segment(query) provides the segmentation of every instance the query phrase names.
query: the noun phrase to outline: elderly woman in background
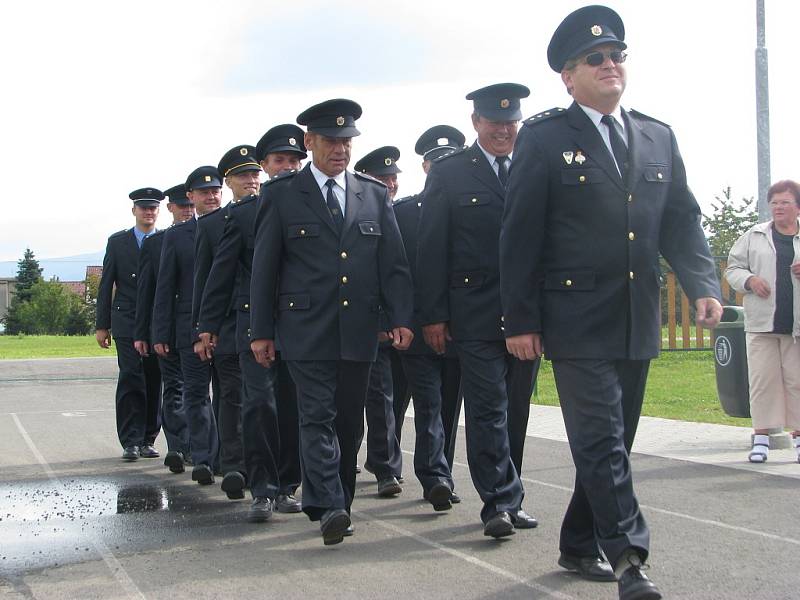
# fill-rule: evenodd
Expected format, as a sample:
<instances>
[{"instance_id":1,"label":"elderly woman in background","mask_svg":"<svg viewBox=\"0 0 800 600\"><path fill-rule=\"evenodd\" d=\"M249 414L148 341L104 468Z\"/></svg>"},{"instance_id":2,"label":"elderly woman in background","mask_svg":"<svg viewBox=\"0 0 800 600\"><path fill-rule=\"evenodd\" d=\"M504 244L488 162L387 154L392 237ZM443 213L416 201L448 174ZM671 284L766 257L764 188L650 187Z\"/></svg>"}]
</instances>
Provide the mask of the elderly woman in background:
<instances>
[{"instance_id":1,"label":"elderly woman in background","mask_svg":"<svg viewBox=\"0 0 800 600\"><path fill-rule=\"evenodd\" d=\"M754 226L737 240L730 252L725 276L733 288L743 294L752 423L755 435L749 457L750 462L763 463L768 459L770 429L788 427L792 429L793 445L800 461L800 335L800 186L796 181L787 180L774 183L768 191L768 202L772 220Z\"/></svg>"}]
</instances>

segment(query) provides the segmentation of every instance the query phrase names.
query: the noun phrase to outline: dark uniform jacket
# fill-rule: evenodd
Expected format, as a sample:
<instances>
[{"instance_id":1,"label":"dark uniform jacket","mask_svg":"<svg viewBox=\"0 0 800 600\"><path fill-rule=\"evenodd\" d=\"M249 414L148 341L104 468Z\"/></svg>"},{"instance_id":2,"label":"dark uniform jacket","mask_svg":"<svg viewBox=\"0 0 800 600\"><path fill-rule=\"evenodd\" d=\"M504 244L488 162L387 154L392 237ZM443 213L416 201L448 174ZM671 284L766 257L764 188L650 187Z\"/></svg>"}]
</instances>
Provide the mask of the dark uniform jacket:
<instances>
[{"instance_id":1,"label":"dark uniform jacket","mask_svg":"<svg viewBox=\"0 0 800 600\"><path fill-rule=\"evenodd\" d=\"M163 238L165 230L161 230L144 239L139 255L137 297L136 304L134 340L140 340L149 342L152 338L152 323L153 303L158 275ZM174 344L174 335L171 339L170 344Z\"/></svg>"},{"instance_id":2,"label":"dark uniform jacket","mask_svg":"<svg viewBox=\"0 0 800 600\"><path fill-rule=\"evenodd\" d=\"M164 236L153 311L153 343L169 344L174 329L175 348L180 349L193 345L195 337L192 319L192 295L193 283L195 234L197 225L197 220L193 218L167 229Z\"/></svg>"},{"instance_id":3,"label":"dark uniform jacket","mask_svg":"<svg viewBox=\"0 0 800 600\"><path fill-rule=\"evenodd\" d=\"M504 204L504 190L491 166L476 142L471 147L448 154L435 161L428 175L423 193L423 211L419 226L417 253L416 303L420 325L448 322L451 336L456 340L474 340L495 341L503 339L499 270L498 243Z\"/></svg>"},{"instance_id":4,"label":"dark uniform jacket","mask_svg":"<svg viewBox=\"0 0 800 600\"><path fill-rule=\"evenodd\" d=\"M198 331L219 334L232 307L236 318L236 352L245 352L250 350L250 285L255 239L255 222L258 196L249 196L230 206L224 229L204 289L199 314Z\"/></svg>"},{"instance_id":5,"label":"dark uniform jacket","mask_svg":"<svg viewBox=\"0 0 800 600\"><path fill-rule=\"evenodd\" d=\"M720 297L715 268L701 226L701 212L687 184L685 169L671 128L635 111L623 112L630 149L626 181L622 180L596 127L581 108L575 103L567 110L557 108L527 120L518 137L511 169L501 241L502 286L506 336L541 331L548 358L647 359L657 356L661 343L659 291L660 282L659 253L671 264L689 298Z\"/></svg>"},{"instance_id":6,"label":"dark uniform jacket","mask_svg":"<svg viewBox=\"0 0 800 600\"><path fill-rule=\"evenodd\" d=\"M112 234L109 238L103 262L103 269L98 289L96 309L96 329L110 329L114 338L128 338L133 339L136 308L139 254L139 248L132 228Z\"/></svg>"},{"instance_id":7,"label":"dark uniform jacket","mask_svg":"<svg viewBox=\"0 0 800 600\"><path fill-rule=\"evenodd\" d=\"M230 203L225 206L197 218L197 228L195 246L195 266L193 287L192 318L197 333L203 331L198 329L201 304L204 290L215 258L230 210L234 203ZM219 338L215 352L222 355L236 354L236 313L230 310L233 300L233 289L228 287L225 318L221 324L221 328L216 332Z\"/></svg>"},{"instance_id":8,"label":"dark uniform jacket","mask_svg":"<svg viewBox=\"0 0 800 600\"><path fill-rule=\"evenodd\" d=\"M411 327L413 293L410 273L402 242L385 186L367 176L347 172L345 222L340 236L308 164L303 170L263 184L256 223L256 238L251 286L251 322L253 339L280 339L282 354L286 360L334 360L375 361L380 310L384 310L390 327Z\"/></svg>"}]
</instances>

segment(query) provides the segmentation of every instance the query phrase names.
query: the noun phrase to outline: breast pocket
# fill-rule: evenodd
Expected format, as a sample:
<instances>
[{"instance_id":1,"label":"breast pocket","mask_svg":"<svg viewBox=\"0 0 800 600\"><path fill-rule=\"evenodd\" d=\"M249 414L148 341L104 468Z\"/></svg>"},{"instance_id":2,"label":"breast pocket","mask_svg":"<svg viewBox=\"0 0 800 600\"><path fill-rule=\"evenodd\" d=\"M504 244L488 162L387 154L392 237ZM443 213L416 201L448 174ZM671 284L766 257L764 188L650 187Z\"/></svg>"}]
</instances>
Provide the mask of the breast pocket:
<instances>
[{"instance_id":1,"label":"breast pocket","mask_svg":"<svg viewBox=\"0 0 800 600\"><path fill-rule=\"evenodd\" d=\"M671 173L671 166L660 164L647 164L643 171L643 176L645 181L657 183L667 183L672 181Z\"/></svg>"},{"instance_id":2,"label":"breast pocket","mask_svg":"<svg viewBox=\"0 0 800 600\"><path fill-rule=\"evenodd\" d=\"M485 206L491 204L491 195L481 192L476 192L472 193L461 194L458 199L458 205L464 208Z\"/></svg>"},{"instance_id":3,"label":"breast pocket","mask_svg":"<svg viewBox=\"0 0 800 600\"><path fill-rule=\"evenodd\" d=\"M367 236L381 236L382 234L380 224L374 221L365 221L357 223L361 234Z\"/></svg>"},{"instance_id":4,"label":"breast pocket","mask_svg":"<svg viewBox=\"0 0 800 600\"><path fill-rule=\"evenodd\" d=\"M318 223L311 223L309 224L293 224L288 226L287 231L287 239L297 239L314 238L319 237L320 227Z\"/></svg>"},{"instance_id":5,"label":"breast pocket","mask_svg":"<svg viewBox=\"0 0 800 600\"><path fill-rule=\"evenodd\" d=\"M561 174L561 181L563 185L576 186L589 185L601 183L608 181L608 177L601 169L595 168L587 168L583 169L562 169Z\"/></svg>"}]
</instances>

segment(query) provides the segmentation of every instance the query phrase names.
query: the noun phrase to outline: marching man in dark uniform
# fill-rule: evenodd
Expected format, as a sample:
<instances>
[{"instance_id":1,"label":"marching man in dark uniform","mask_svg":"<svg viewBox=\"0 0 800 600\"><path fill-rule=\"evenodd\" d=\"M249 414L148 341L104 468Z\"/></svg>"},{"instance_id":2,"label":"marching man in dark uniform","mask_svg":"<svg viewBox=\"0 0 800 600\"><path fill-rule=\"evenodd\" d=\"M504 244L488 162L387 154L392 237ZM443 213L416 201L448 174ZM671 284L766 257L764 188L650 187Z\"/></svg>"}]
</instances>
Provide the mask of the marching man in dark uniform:
<instances>
[{"instance_id":1,"label":"marching man in dark uniform","mask_svg":"<svg viewBox=\"0 0 800 600\"><path fill-rule=\"evenodd\" d=\"M634 495L629 457L639 417L650 358L656 357L661 343L659 297L659 252L671 264L696 310L698 326L715 327L721 315L720 294L713 262L701 227L701 212L687 185L685 169L670 127L638 112L621 109L620 102L626 84L624 26L618 14L603 6L588 6L569 14L555 31L548 48L548 63L561 77L574 102L568 109L551 109L528 120L519 135L507 194L500 248L502 292L508 350L520 359L531 360L545 352L551 360L576 472L575 490L562 524L559 565L590 579L618 581L620 599L661 599L659 591L641 570L649 549L649 531Z\"/></svg>"},{"instance_id":2,"label":"marching man in dark uniform","mask_svg":"<svg viewBox=\"0 0 800 600\"><path fill-rule=\"evenodd\" d=\"M530 95L527 87L511 83L491 85L468 94L466 99L475 101L472 121L479 138L473 146L449 153L436 160L429 173L425 185L417 251L416 308L426 342L441 356L445 353L447 341L452 338L460 361L466 416L467 455L473 482L484 504L481 514L485 536L502 537L514 534L516 528L535 528L538 522L521 508L524 493L517 468L513 461L512 448L521 451L537 363L520 361L508 353L504 344L500 291L498 247L508 165L521 114L520 99ZM515 425L514 435L509 435L509 424Z\"/></svg>"},{"instance_id":3,"label":"marching man in dark uniform","mask_svg":"<svg viewBox=\"0 0 800 600\"><path fill-rule=\"evenodd\" d=\"M293 495L300 484L299 433L295 390L285 363L279 360L268 369L257 363L250 347L250 285L255 237L255 220L258 197L250 195L231 206L203 295L198 328L203 344L213 350L223 321L231 304L230 291L234 290L233 307L237 322L236 344L243 381L241 420L245 467L253 500L248 513L248 521L263 522L270 518L274 509L286 513L300 512L301 506ZM302 142L303 131L294 124L274 126L263 136L256 147L255 156L266 169L271 179L291 166L298 167L306 154Z\"/></svg>"},{"instance_id":4,"label":"marching man in dark uniform","mask_svg":"<svg viewBox=\"0 0 800 600\"><path fill-rule=\"evenodd\" d=\"M297 387L303 479L302 506L312 521L319 520L325 545L340 543L350 528L349 510L354 495L358 429L363 413L370 365L376 359L381 307L391 328L389 334L398 349L407 348L411 340L411 280L403 246L385 186L363 175L348 173L352 137L360 134L355 125L362 108L351 100L336 99L313 106L298 116L298 123L308 127L303 141L312 154L312 162L301 171L263 183L258 211L251 291L252 349L259 363L268 367L274 359L276 337Z\"/></svg>"},{"instance_id":5,"label":"marching man in dark uniform","mask_svg":"<svg viewBox=\"0 0 800 600\"><path fill-rule=\"evenodd\" d=\"M179 355L184 383L184 412L188 428L193 464L192 479L202 485L211 485L214 481L214 466L218 459L219 444L216 420L213 413L209 391L211 372L209 364L202 361L194 351L195 331L192 319L192 294L194 279L196 218L192 218L168 229L164 236L153 311L153 343L156 353L162 357L172 354ZM221 178L215 166L202 166L190 173L185 184L187 196L201 216L218 208L221 201ZM174 346L169 344L174 335Z\"/></svg>"},{"instance_id":6,"label":"marching man in dark uniform","mask_svg":"<svg viewBox=\"0 0 800 600\"><path fill-rule=\"evenodd\" d=\"M164 463L173 473L182 473L185 469L185 461L189 456L188 430L183 412L183 379L178 355L172 353L158 359L163 386L162 390L161 423L167 444L168 451ZM141 248L139 260L134 345L138 353L144 358L149 356L151 348L152 330L152 311L157 281L164 234L166 230L159 230L145 239ZM194 207L185 194L185 185L181 183L163 192L168 199L167 209L173 216L173 225L194 217ZM169 342L174 347L174 337Z\"/></svg>"},{"instance_id":7,"label":"marching man in dark uniform","mask_svg":"<svg viewBox=\"0 0 800 600\"><path fill-rule=\"evenodd\" d=\"M129 196L134 203L132 210L136 225L131 229L118 232L109 237L103 264L103 269L98 291L96 311L96 339L101 348L110 348L112 333L116 344L119 372L116 394L116 416L118 436L123 449L122 459L133 461L140 457L156 459L160 455L154 447L155 440L160 430L161 377L156 356L140 356L134 346L137 282L140 249L145 238L153 234L163 193L155 188L143 188L132 192Z\"/></svg>"},{"instance_id":8,"label":"marching man in dark uniform","mask_svg":"<svg viewBox=\"0 0 800 600\"><path fill-rule=\"evenodd\" d=\"M396 427L396 436L399 444L405 415L412 393L414 401L414 420L416 435L414 458L415 474L425 490L431 489L437 480L446 480L452 489L453 484L451 475L455 449L455 441L461 405L459 362L452 344L447 344L445 355L438 355L424 341L423 336L415 317L414 338L408 350L395 353L399 356L404 381L410 393L403 393L397 384L396 370L391 371L394 381L393 405ZM445 125L436 125L422 134L415 145L415 152L423 158L422 167L425 173L429 172L433 161L446 153L464 148L465 136L455 128ZM397 200L393 207L409 261L413 279L416 280L417 232L422 206L422 193ZM460 499L455 492L451 492L450 503L459 503ZM440 463L443 455L447 465Z\"/></svg>"}]
</instances>

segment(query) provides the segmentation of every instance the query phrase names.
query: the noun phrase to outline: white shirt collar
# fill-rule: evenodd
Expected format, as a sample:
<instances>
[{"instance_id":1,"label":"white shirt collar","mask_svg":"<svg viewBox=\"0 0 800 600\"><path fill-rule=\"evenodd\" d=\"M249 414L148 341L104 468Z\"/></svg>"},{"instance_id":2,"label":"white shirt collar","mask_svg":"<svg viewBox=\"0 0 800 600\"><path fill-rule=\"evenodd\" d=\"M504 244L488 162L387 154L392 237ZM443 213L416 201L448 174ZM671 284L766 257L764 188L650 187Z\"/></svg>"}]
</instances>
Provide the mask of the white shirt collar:
<instances>
[{"instance_id":1,"label":"white shirt collar","mask_svg":"<svg viewBox=\"0 0 800 600\"><path fill-rule=\"evenodd\" d=\"M328 176L316 167L313 162L309 163L311 173L312 173L324 197L326 191L324 188L328 180L329 179L333 179L339 187L346 191L346 171L342 171L339 175L332 177Z\"/></svg>"},{"instance_id":2,"label":"white shirt collar","mask_svg":"<svg viewBox=\"0 0 800 600\"><path fill-rule=\"evenodd\" d=\"M478 140L476 140L477 145L485 156L490 165L494 168L496 164L496 155L493 154L484 149ZM508 155L511 160L513 152Z\"/></svg>"},{"instance_id":3,"label":"white shirt collar","mask_svg":"<svg viewBox=\"0 0 800 600\"><path fill-rule=\"evenodd\" d=\"M604 114L591 107L581 104L579 105L594 124L596 128L600 129L601 125L601 120ZM625 123L622 117L622 110L619 104L611 114L618 123L624 134L625 130Z\"/></svg>"}]
</instances>

